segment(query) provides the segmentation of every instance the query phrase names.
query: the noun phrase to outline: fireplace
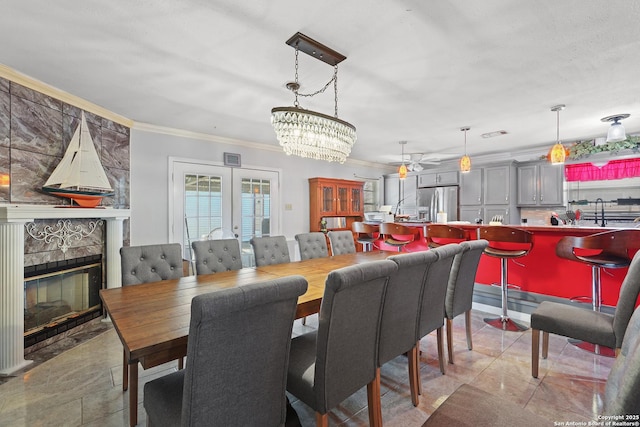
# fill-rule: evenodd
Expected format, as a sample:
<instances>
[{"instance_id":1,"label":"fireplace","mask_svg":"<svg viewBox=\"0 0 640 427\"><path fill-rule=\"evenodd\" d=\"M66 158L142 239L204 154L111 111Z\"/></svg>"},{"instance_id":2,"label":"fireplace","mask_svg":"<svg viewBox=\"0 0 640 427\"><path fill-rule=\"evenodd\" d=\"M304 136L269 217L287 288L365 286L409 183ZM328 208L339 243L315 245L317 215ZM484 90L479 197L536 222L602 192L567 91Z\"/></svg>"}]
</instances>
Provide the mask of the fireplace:
<instances>
[{"instance_id":1,"label":"fireplace","mask_svg":"<svg viewBox=\"0 0 640 427\"><path fill-rule=\"evenodd\" d=\"M25 272L32 266L97 255L77 246L74 239L68 246L70 236L76 236L74 226L66 226L66 221L58 228L47 230L39 226L45 235L40 243L43 249L50 253L39 262L31 262L40 257L33 253L25 254L26 245L33 249L26 241L27 236L33 238L34 229L29 234L26 225L41 220L73 220L73 225L79 220L103 220L107 229L101 232L101 253L104 272L104 287L111 288L120 286L121 278L119 250L123 245L123 222L130 217L130 209L115 209L61 208L53 206L35 205L0 205L0 332L0 375L9 375L28 365L30 361L25 359ZM59 329L71 326L77 319L70 318L58 324ZM101 316L99 309L78 316ZM83 239L92 238L83 232ZM29 348L46 343L46 341Z\"/></svg>"},{"instance_id":2,"label":"fireplace","mask_svg":"<svg viewBox=\"0 0 640 427\"><path fill-rule=\"evenodd\" d=\"M24 274L24 327L25 331L24 346L26 348L62 333L74 327L100 316L102 312L102 308L99 293L102 286L102 255L94 255L26 267Z\"/></svg>"}]
</instances>

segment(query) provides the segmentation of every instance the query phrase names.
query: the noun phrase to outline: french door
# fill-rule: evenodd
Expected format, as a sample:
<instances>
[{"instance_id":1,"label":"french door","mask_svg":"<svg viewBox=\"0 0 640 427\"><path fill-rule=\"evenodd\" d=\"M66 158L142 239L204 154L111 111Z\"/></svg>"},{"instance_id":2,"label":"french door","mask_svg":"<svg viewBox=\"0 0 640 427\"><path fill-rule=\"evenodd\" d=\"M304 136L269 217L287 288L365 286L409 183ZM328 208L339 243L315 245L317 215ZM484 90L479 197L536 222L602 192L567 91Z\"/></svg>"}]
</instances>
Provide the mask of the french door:
<instances>
[{"instance_id":1,"label":"french door","mask_svg":"<svg viewBox=\"0 0 640 427\"><path fill-rule=\"evenodd\" d=\"M179 160L171 160L172 178L170 205L170 238L171 242L182 242L184 259L191 259L191 242L208 238L237 238L240 243L244 266L253 266L253 253L249 241L253 236L266 236L280 234L279 219L279 175L278 171L243 168L232 168L209 164L205 164Z\"/></svg>"}]
</instances>

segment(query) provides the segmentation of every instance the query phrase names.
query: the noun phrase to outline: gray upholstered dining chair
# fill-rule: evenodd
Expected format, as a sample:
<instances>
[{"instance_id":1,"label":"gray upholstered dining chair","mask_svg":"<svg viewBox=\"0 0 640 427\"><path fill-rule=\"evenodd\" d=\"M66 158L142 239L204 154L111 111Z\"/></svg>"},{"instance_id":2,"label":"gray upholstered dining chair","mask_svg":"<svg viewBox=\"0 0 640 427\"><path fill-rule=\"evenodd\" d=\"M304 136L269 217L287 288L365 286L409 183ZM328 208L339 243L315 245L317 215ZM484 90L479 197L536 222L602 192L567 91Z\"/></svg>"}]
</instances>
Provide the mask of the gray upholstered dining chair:
<instances>
[{"instance_id":1,"label":"gray upholstered dining chair","mask_svg":"<svg viewBox=\"0 0 640 427\"><path fill-rule=\"evenodd\" d=\"M602 346L613 348L618 352L622 343L626 330L640 292L640 250L634 256L621 286L618 301L613 315L601 312L554 302L544 301L531 313L532 345L532 376L537 379L539 364L539 349L540 331L542 331L542 355L546 360L548 352L549 333L560 335Z\"/></svg>"},{"instance_id":2,"label":"gray upholstered dining chair","mask_svg":"<svg viewBox=\"0 0 640 427\"><path fill-rule=\"evenodd\" d=\"M413 253L398 255L387 258L397 264L398 270L390 278L386 293L383 307L379 342L378 361L378 369L396 357L406 353L408 357L408 366L410 390L413 405L417 406L419 402L418 390L416 381L420 374L415 371L417 365L417 347L418 321L421 305L420 303L428 271L438 258L436 251L421 251ZM380 394L368 398L380 400Z\"/></svg>"},{"instance_id":3,"label":"gray upholstered dining chair","mask_svg":"<svg viewBox=\"0 0 640 427\"><path fill-rule=\"evenodd\" d=\"M423 427L476 426L534 426L553 425L552 421L544 418L524 408L520 405L501 398L497 405L498 398L478 388L467 384L463 384L439 406L423 425ZM619 416L632 415L637 416L640 412L640 308L633 312L621 345L621 350L610 371L606 382L603 399L603 415Z\"/></svg>"},{"instance_id":4,"label":"gray upholstered dining chair","mask_svg":"<svg viewBox=\"0 0 640 427\"><path fill-rule=\"evenodd\" d=\"M445 370L442 327L444 326L445 310L445 301L447 290L449 277L455 255L462 251L462 247L458 244L452 243L428 250L438 255L438 259L433 263L428 271L422 296L417 339L417 351L420 351L420 340L433 331L437 331L437 346L440 369L444 375ZM421 391L421 383L418 377L418 390ZM419 357L417 357L418 365L416 371L419 374Z\"/></svg>"},{"instance_id":5,"label":"gray upholstered dining chair","mask_svg":"<svg viewBox=\"0 0 640 427\"><path fill-rule=\"evenodd\" d=\"M267 236L263 237L253 237L250 241L254 251L255 261L256 266L262 266L286 263L290 262L290 257L288 247L285 236Z\"/></svg>"},{"instance_id":6,"label":"gray upholstered dining chair","mask_svg":"<svg viewBox=\"0 0 640 427\"><path fill-rule=\"evenodd\" d=\"M150 426L202 425L211 426L284 426L286 401L285 388L292 328L298 297L306 291L308 282L301 276L289 276L256 284L222 290L194 297L192 301L187 350L188 362L186 368L146 383L144 387L144 405Z\"/></svg>"},{"instance_id":7,"label":"gray upholstered dining chair","mask_svg":"<svg viewBox=\"0 0 640 427\"><path fill-rule=\"evenodd\" d=\"M368 389L380 387L380 378L377 366L377 358L380 322L383 301L389 277L397 271L397 264L388 260L381 260L334 270L328 275L319 315L318 329L292 338L287 383L287 390L316 412L316 426L328 426L328 412L365 385ZM369 400L369 415L370 425L381 425L377 417L382 409L376 407L379 402Z\"/></svg>"},{"instance_id":8,"label":"gray upholstered dining chair","mask_svg":"<svg viewBox=\"0 0 640 427\"><path fill-rule=\"evenodd\" d=\"M164 244L137 246L125 246L120 249L121 263L121 274L122 286L134 285L172 279L177 279L183 277L182 258L182 249L180 243L171 243L169 244ZM128 358L125 350L123 356L123 390L128 390ZM179 357L178 361L179 369L183 368L183 359Z\"/></svg>"},{"instance_id":9,"label":"gray upholstered dining chair","mask_svg":"<svg viewBox=\"0 0 640 427\"><path fill-rule=\"evenodd\" d=\"M453 364L454 360L452 330L452 322L455 317L463 313L465 314L465 324L467 344L468 350L472 350L471 319L471 312L473 300L473 293L476 274L481 256L484 250L488 245L488 241L481 239L480 240L464 241L459 244L463 251L455 255L450 273L445 301L445 308L447 341L448 359L449 363Z\"/></svg>"},{"instance_id":10,"label":"gray upholstered dining chair","mask_svg":"<svg viewBox=\"0 0 640 427\"><path fill-rule=\"evenodd\" d=\"M169 244L163 244L139 246L125 246L120 249L121 263L122 285L124 286L179 278L183 276L182 257L182 251L180 243L171 243Z\"/></svg>"},{"instance_id":11,"label":"gray upholstered dining chair","mask_svg":"<svg viewBox=\"0 0 640 427\"><path fill-rule=\"evenodd\" d=\"M205 240L191 242L195 257L196 274L198 275L215 273L233 270L238 270L242 268L242 262L239 241L235 238L231 239Z\"/></svg>"},{"instance_id":12,"label":"gray upholstered dining chair","mask_svg":"<svg viewBox=\"0 0 640 427\"><path fill-rule=\"evenodd\" d=\"M356 253L356 248L355 243L352 232L348 230L343 230L339 231L329 231L327 235L329 239L331 247L331 254L336 255Z\"/></svg>"},{"instance_id":13,"label":"gray upholstered dining chair","mask_svg":"<svg viewBox=\"0 0 640 427\"><path fill-rule=\"evenodd\" d=\"M301 233L294 236L298 244L301 258L303 260L327 257L329 256L325 233L320 232L311 232L307 233Z\"/></svg>"}]
</instances>

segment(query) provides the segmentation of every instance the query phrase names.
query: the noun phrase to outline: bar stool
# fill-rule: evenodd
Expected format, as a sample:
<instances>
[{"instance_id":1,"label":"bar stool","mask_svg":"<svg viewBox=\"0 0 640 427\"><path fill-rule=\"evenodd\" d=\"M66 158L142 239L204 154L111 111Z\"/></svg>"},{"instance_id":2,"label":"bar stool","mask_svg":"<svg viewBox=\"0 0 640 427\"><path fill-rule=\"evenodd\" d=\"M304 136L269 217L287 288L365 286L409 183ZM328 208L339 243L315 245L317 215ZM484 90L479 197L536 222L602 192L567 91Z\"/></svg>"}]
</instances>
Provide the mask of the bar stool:
<instances>
[{"instance_id":1,"label":"bar stool","mask_svg":"<svg viewBox=\"0 0 640 427\"><path fill-rule=\"evenodd\" d=\"M387 223L380 223L380 234L383 238L384 243L398 248L398 253L408 244L414 241L415 237L415 231L410 227L399 224L387 222ZM393 236L407 236L407 239L398 239Z\"/></svg>"},{"instance_id":2,"label":"bar stool","mask_svg":"<svg viewBox=\"0 0 640 427\"><path fill-rule=\"evenodd\" d=\"M427 244L429 248L435 248L450 243L458 243L469 240L469 235L467 231L461 228L443 224L431 224L426 227L427 232L425 238Z\"/></svg>"},{"instance_id":3,"label":"bar stool","mask_svg":"<svg viewBox=\"0 0 640 427\"><path fill-rule=\"evenodd\" d=\"M371 251L374 243L377 238L376 234L379 232L379 225L374 225L368 224L361 222L354 222L352 225L352 230L356 235L356 241L363 245L363 252Z\"/></svg>"},{"instance_id":4,"label":"bar stool","mask_svg":"<svg viewBox=\"0 0 640 427\"><path fill-rule=\"evenodd\" d=\"M640 248L640 230L614 230L581 237L573 236L566 236L561 239L556 246L556 253L558 257L590 265L592 270L592 291L591 302L593 311L600 311L602 302L601 295L601 268L607 268L612 269L629 267L631 260L628 251L632 248ZM578 248L578 253L574 250Z\"/></svg>"},{"instance_id":5,"label":"bar stool","mask_svg":"<svg viewBox=\"0 0 640 427\"><path fill-rule=\"evenodd\" d=\"M583 263L591 266L592 274L591 286L592 290L591 303L593 311L600 312L602 303L601 288L601 272L603 268L614 269L628 267L631 262L630 249L640 247L640 230L613 230L580 237L574 236L566 236L560 239L556 247L556 255L561 258ZM614 354L612 349L606 349L599 346L581 341L570 340L571 343L587 351L610 356ZM585 297L575 297L571 300L581 299Z\"/></svg>"},{"instance_id":6,"label":"bar stool","mask_svg":"<svg viewBox=\"0 0 640 427\"><path fill-rule=\"evenodd\" d=\"M501 295L502 313L500 317L492 319L490 318L483 319L486 323L494 327L508 331L522 331L529 328L516 322L509 318L508 313L508 273L507 266L508 260L522 257L528 254L531 250L533 246L533 234L527 231L511 227L503 226L487 226L479 229L479 238L489 241L487 248L483 252L488 256L500 258L501 262Z\"/></svg>"}]
</instances>

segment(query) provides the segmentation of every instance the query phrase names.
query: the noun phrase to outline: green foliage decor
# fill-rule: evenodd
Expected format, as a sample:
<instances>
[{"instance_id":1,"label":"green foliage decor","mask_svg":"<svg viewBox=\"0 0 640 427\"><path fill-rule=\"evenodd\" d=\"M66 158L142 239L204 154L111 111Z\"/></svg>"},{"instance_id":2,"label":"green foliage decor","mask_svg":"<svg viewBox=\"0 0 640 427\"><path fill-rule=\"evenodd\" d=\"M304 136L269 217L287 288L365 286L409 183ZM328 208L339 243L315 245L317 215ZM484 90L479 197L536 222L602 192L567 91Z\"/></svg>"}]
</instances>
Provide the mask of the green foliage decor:
<instances>
[{"instance_id":1,"label":"green foliage decor","mask_svg":"<svg viewBox=\"0 0 640 427\"><path fill-rule=\"evenodd\" d=\"M626 140L615 142L611 142L599 145L595 145L595 140L590 140L575 142L567 148L567 158L575 160L591 156L592 155L600 153L608 152L613 156L618 154L622 150L630 150L635 153L640 152L640 136L627 136ZM547 156L545 155L540 157L544 160Z\"/></svg>"},{"instance_id":2,"label":"green foliage decor","mask_svg":"<svg viewBox=\"0 0 640 427\"><path fill-rule=\"evenodd\" d=\"M613 155L616 155L619 151L629 149L634 152L638 152L640 145L640 136L628 136L625 140L617 142L611 142L599 145L595 145L593 140L587 141L583 141L575 143L568 148L569 152L568 157L572 159L578 159L602 152L609 152Z\"/></svg>"}]
</instances>

